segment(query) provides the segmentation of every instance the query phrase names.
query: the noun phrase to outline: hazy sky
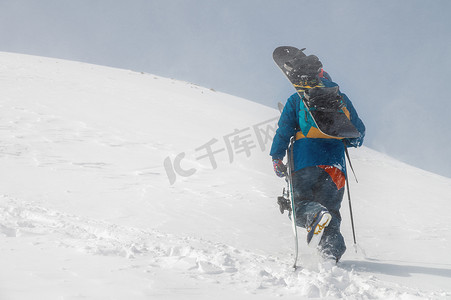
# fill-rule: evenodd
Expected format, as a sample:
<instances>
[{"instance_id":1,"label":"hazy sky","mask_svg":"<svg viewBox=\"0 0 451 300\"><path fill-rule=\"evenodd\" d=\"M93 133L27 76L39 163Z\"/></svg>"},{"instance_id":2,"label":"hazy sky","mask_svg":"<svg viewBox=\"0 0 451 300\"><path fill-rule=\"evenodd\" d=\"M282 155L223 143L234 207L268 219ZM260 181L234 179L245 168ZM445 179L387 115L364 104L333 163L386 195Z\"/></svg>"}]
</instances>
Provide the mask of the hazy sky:
<instances>
[{"instance_id":1,"label":"hazy sky","mask_svg":"<svg viewBox=\"0 0 451 300\"><path fill-rule=\"evenodd\" d=\"M294 91L272 61L272 51L276 46L287 45L307 48L306 54L316 54L322 61L325 68L353 102L367 127L366 145L422 168L451 177L451 102L446 81L449 77L451 65L451 0L380 0L328 1L278 0L121 0L0 0L0 51L25 53L87 62L140 71L191 82L274 107L278 101L285 101Z\"/></svg>"}]
</instances>

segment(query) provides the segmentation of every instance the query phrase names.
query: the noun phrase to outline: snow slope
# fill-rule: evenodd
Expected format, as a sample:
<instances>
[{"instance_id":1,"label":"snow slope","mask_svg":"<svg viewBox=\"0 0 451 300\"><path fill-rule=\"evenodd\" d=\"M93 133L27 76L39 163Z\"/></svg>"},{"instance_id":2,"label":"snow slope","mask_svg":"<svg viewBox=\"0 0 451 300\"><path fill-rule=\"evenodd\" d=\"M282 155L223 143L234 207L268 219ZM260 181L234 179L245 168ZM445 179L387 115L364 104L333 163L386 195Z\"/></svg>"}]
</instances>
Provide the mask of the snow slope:
<instances>
[{"instance_id":1,"label":"snow slope","mask_svg":"<svg viewBox=\"0 0 451 300\"><path fill-rule=\"evenodd\" d=\"M451 227L448 214L451 207L451 180L409 166L365 147L350 151L359 182L350 181L358 245L354 252L347 200L343 201L343 231L349 249L338 267L321 262L312 250L304 246L305 233L300 230L302 268L294 273L290 268L293 257L293 243L289 219L279 212L275 201L285 183L274 175L268 153L278 114L275 109L188 83L142 73L59 60L0 52L0 299L212 299L268 299L337 298L360 299L451 299Z\"/></svg>"}]
</instances>

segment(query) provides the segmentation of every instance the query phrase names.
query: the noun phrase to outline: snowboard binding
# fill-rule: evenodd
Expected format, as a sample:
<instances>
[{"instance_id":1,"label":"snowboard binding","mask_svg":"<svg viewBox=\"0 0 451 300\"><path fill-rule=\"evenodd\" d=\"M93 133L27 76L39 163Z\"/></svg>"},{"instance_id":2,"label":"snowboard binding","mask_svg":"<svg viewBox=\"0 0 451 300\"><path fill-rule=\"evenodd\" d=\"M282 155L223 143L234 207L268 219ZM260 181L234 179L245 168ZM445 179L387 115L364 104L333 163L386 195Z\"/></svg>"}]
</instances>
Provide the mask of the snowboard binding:
<instances>
[{"instance_id":1,"label":"snowboard binding","mask_svg":"<svg viewBox=\"0 0 451 300\"><path fill-rule=\"evenodd\" d=\"M333 112L340 111L344 106L343 99L338 93L338 87L330 87L326 88L326 87L321 88L315 87L316 88L305 90L304 92L305 100L308 106L313 109L320 111L327 112Z\"/></svg>"},{"instance_id":2,"label":"snowboard binding","mask_svg":"<svg viewBox=\"0 0 451 300\"><path fill-rule=\"evenodd\" d=\"M291 206L290 201L287 196L288 196L285 187L283 190L283 195L278 197L277 200L277 204L279 205L279 209L282 215L286 211L288 211L290 215L291 213Z\"/></svg>"},{"instance_id":3,"label":"snowboard binding","mask_svg":"<svg viewBox=\"0 0 451 300\"><path fill-rule=\"evenodd\" d=\"M293 82L297 82L299 86L304 87L315 87L320 83L319 74L323 65L317 56L313 55L306 56L302 52L303 56L299 55L284 63L283 67L288 78Z\"/></svg>"}]
</instances>

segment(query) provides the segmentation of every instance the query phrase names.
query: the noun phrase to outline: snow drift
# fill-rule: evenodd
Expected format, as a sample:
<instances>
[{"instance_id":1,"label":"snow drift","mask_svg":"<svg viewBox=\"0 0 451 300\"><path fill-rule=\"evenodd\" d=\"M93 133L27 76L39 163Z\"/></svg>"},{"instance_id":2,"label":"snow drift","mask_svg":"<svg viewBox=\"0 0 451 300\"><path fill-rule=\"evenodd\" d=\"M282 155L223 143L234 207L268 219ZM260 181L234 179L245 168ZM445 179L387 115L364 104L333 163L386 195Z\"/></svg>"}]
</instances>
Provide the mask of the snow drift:
<instances>
[{"instance_id":1,"label":"snow drift","mask_svg":"<svg viewBox=\"0 0 451 300\"><path fill-rule=\"evenodd\" d=\"M343 203L343 232L349 248L338 267L323 262L301 241L300 271L291 271L293 244L289 220L278 211L276 200L285 182L274 176L268 153L278 116L277 110L192 84L143 73L46 58L0 52L0 262L0 299L199 299L215 297L220 299L284 298L307 298L398 299L451 298L451 228L448 215L451 205L451 180L407 165L365 147L350 151L359 180L358 184L351 182L358 246L354 252L346 198ZM300 239L305 239L305 233L300 230ZM352 99L358 110L359 100Z\"/></svg>"}]
</instances>

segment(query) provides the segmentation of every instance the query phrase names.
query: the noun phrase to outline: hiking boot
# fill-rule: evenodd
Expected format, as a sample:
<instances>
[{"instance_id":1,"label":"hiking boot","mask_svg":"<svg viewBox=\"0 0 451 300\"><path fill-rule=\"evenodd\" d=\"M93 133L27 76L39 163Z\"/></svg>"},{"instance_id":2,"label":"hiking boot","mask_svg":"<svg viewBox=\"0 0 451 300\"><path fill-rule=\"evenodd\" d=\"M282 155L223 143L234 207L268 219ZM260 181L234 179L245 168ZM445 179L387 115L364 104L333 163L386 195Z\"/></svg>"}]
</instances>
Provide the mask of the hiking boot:
<instances>
[{"instance_id":1,"label":"hiking boot","mask_svg":"<svg viewBox=\"0 0 451 300\"><path fill-rule=\"evenodd\" d=\"M309 246L316 247L319 243L324 232L325 226L326 228L329 224L332 218L331 214L327 211L321 211L316 215L314 220L311 226L307 228L308 233L307 236L307 242Z\"/></svg>"},{"instance_id":2,"label":"hiking boot","mask_svg":"<svg viewBox=\"0 0 451 300\"><path fill-rule=\"evenodd\" d=\"M324 262L331 262L336 265L339 261L339 258L335 257L335 255L331 254L330 251L326 250L327 251L321 251L323 250L319 249L320 256L321 256Z\"/></svg>"}]
</instances>

